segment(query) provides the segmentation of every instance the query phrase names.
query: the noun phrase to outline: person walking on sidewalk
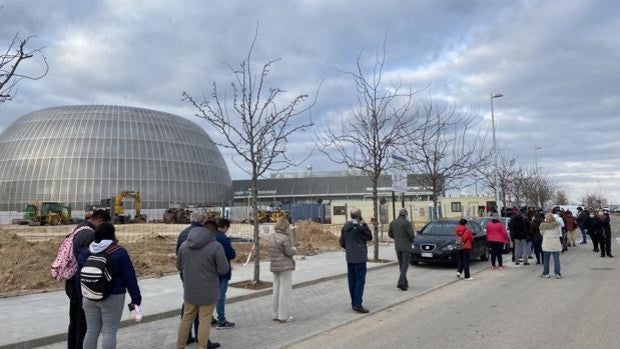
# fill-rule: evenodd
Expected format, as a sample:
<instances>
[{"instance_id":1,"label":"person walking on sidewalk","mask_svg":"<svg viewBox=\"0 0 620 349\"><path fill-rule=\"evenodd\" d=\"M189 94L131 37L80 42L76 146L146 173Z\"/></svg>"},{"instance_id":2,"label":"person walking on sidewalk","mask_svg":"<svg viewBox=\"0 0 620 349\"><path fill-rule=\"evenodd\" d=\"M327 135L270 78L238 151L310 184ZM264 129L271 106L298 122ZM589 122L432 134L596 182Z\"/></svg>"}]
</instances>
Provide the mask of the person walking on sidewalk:
<instances>
[{"instance_id":1,"label":"person walking on sidewalk","mask_svg":"<svg viewBox=\"0 0 620 349\"><path fill-rule=\"evenodd\" d=\"M496 262L497 260L499 270L504 270L503 261L503 245L511 243L505 225L499 220L499 216L497 213L493 213L491 222L487 223L486 230L487 243L491 251L491 270L497 270Z\"/></svg>"},{"instance_id":2,"label":"person walking on sidewalk","mask_svg":"<svg viewBox=\"0 0 620 349\"><path fill-rule=\"evenodd\" d=\"M519 265L521 261L526 265L530 264L528 261L529 251L527 251L527 244L526 235L528 228L528 223L526 219L521 215L519 211L515 208L513 211L513 215L510 220L509 227L511 234L514 238L515 260L514 259L515 265Z\"/></svg>"},{"instance_id":3,"label":"person walking on sidewalk","mask_svg":"<svg viewBox=\"0 0 620 349\"><path fill-rule=\"evenodd\" d=\"M229 272L229 263L222 245L216 241L217 224L213 221L207 220L206 210L199 210L191 215L194 222L198 221L203 226L195 226L189 231L186 241L181 244L177 256L177 269L182 273L183 281L184 310L177 334L177 349L185 348L192 325L196 316L199 316L198 344L200 348L214 348L219 347L219 343L208 344L212 315L220 294L219 277Z\"/></svg>"},{"instance_id":4,"label":"person walking on sidewalk","mask_svg":"<svg viewBox=\"0 0 620 349\"><path fill-rule=\"evenodd\" d=\"M540 226L540 231L543 237L542 247L544 256L543 261L543 271L541 275L542 278L549 278L549 265L551 256L553 256L554 262L554 271L556 279L561 279L560 254L562 250L562 244L560 240L562 233L561 227L552 213L548 213L545 217L545 221Z\"/></svg>"},{"instance_id":5,"label":"person walking on sidewalk","mask_svg":"<svg viewBox=\"0 0 620 349\"><path fill-rule=\"evenodd\" d=\"M577 208L578 215L577 213L576 221L582 234L582 240L579 244L587 244L586 231L585 225L588 218L588 212L581 207L581 206Z\"/></svg>"},{"instance_id":6,"label":"person walking on sidewalk","mask_svg":"<svg viewBox=\"0 0 620 349\"><path fill-rule=\"evenodd\" d=\"M362 217L362 211L358 208L353 208L350 213L351 219L344 224L339 241L341 247L345 249L347 265L349 290L351 299L351 305L353 310L360 313L367 313L370 311L363 307L363 297L367 268L367 258L368 254L367 247L367 242L372 240L372 235L368 226L364 221Z\"/></svg>"},{"instance_id":7,"label":"person walking on sidewalk","mask_svg":"<svg viewBox=\"0 0 620 349\"><path fill-rule=\"evenodd\" d=\"M65 281L65 292L70 301L68 335L67 339L68 349L82 349L84 340L87 330L87 324L84 311L82 307L82 298L81 293L75 284L80 282L77 274ZM82 250L88 248L95 238L95 229L100 225L111 220L110 214L103 210L95 210L87 220L76 226L73 230L75 233L72 240L72 252L76 262Z\"/></svg>"},{"instance_id":8,"label":"person walking on sidewalk","mask_svg":"<svg viewBox=\"0 0 620 349\"><path fill-rule=\"evenodd\" d=\"M570 210L565 211L565 225L567 233L567 246L571 246L575 247L576 245L576 236L578 225L578 224Z\"/></svg>"},{"instance_id":9,"label":"person walking on sidewalk","mask_svg":"<svg viewBox=\"0 0 620 349\"><path fill-rule=\"evenodd\" d=\"M458 226L456 228L456 250L458 266L457 275L458 278L464 277L465 280L473 280L470 274L470 262L471 252L473 240L473 235L467 227L468 220L464 219L460 219Z\"/></svg>"},{"instance_id":10,"label":"person walking on sidewalk","mask_svg":"<svg viewBox=\"0 0 620 349\"><path fill-rule=\"evenodd\" d=\"M611 253L611 247L612 235L610 223L610 217L608 212L604 212L602 216L601 223L602 228L601 230L602 234L600 236L600 242L599 240L600 245L601 257L605 257L606 256L611 258L615 257Z\"/></svg>"},{"instance_id":11,"label":"person walking on sidewalk","mask_svg":"<svg viewBox=\"0 0 620 349\"><path fill-rule=\"evenodd\" d=\"M285 218L280 218L276 223L274 227L274 232L268 237L269 245L270 270L273 274L274 279L273 286L273 308L272 319L281 323L289 322L293 320L291 313L292 277L292 273L295 269L295 262L293 258L297 251L290 239L289 230L290 222Z\"/></svg>"},{"instance_id":12,"label":"person walking on sidewalk","mask_svg":"<svg viewBox=\"0 0 620 349\"><path fill-rule=\"evenodd\" d=\"M225 314L225 308L226 294L231 276L232 267L230 261L236 258L236 252L233 247L230 239L226 234L230 228L230 220L221 217L217 222L218 230L216 234L216 239L223 247L227 258L229 262L229 272L219 278L220 296L216 307L217 315L216 329L229 329L234 327L235 323L227 321Z\"/></svg>"},{"instance_id":13,"label":"person walking on sidewalk","mask_svg":"<svg viewBox=\"0 0 620 349\"><path fill-rule=\"evenodd\" d=\"M399 212L399 216L389 224L389 228L388 233L389 237L394 239L396 253L400 268L400 275L398 280L397 287L403 291L407 290L409 286L407 278L407 271L410 263L411 255L411 247L414 237L414 233L412 225L407 219L408 212L405 208L401 208Z\"/></svg>"},{"instance_id":14,"label":"person walking on sidewalk","mask_svg":"<svg viewBox=\"0 0 620 349\"><path fill-rule=\"evenodd\" d=\"M84 349L96 349L100 332L102 336L102 349L116 349L116 336L125 304L125 292L129 293L131 300L130 306L141 306L141 296L134 268L129 255L125 249L118 244L115 234L115 226L105 221L96 228L94 241L90 244L88 248L81 251L78 261L79 270L83 268L92 254L105 253L109 262L109 270L111 278L111 283L108 296L102 300L90 300L82 287L83 299L83 304L87 325L87 330L83 345ZM80 288L80 282L77 282L77 287Z\"/></svg>"}]
</instances>

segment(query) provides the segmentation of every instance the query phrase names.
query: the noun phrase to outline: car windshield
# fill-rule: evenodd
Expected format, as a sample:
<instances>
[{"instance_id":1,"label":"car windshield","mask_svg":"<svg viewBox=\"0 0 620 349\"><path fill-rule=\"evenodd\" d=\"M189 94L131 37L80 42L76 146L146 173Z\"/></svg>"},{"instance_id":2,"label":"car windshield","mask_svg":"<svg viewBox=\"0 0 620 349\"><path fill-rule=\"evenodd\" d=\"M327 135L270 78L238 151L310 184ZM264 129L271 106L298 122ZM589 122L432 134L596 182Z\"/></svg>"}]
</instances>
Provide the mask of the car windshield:
<instances>
[{"instance_id":1,"label":"car windshield","mask_svg":"<svg viewBox=\"0 0 620 349\"><path fill-rule=\"evenodd\" d=\"M444 222L434 222L428 224L421 232L421 234L426 235L434 235L449 236L455 234L456 227L456 223Z\"/></svg>"}]
</instances>

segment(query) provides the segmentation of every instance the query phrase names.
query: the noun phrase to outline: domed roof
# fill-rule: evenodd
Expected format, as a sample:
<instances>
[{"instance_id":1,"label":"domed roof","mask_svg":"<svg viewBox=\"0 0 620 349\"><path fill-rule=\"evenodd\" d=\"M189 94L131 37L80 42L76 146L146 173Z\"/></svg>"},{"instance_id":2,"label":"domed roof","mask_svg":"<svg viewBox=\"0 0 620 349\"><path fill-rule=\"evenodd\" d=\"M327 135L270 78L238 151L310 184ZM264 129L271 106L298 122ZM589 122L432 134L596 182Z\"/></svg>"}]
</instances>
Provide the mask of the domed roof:
<instances>
[{"instance_id":1,"label":"domed roof","mask_svg":"<svg viewBox=\"0 0 620 349\"><path fill-rule=\"evenodd\" d=\"M43 109L22 116L0 134L0 196L9 200L0 204L0 210L13 209L22 210L23 204L37 200L70 202L76 210L84 206L111 197L122 191L141 191L144 208L167 208L170 202L179 202L189 204L220 204L231 199L231 180L226 165L218 148L203 129L191 121L172 114L141 108L100 105L85 105L81 106L66 106Z\"/></svg>"}]
</instances>

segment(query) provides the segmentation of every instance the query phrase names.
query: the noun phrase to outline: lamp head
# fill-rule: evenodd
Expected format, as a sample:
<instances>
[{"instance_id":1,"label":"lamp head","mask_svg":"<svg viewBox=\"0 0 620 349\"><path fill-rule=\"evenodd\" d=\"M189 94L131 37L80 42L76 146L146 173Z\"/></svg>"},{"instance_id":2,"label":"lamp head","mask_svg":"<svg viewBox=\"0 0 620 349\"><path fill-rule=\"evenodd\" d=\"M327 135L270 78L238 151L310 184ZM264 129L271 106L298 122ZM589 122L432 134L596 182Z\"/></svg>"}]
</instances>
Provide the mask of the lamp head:
<instances>
[{"instance_id":1,"label":"lamp head","mask_svg":"<svg viewBox=\"0 0 620 349\"><path fill-rule=\"evenodd\" d=\"M490 97L493 98L498 98L503 97L503 94L499 93L495 94L494 94Z\"/></svg>"}]
</instances>

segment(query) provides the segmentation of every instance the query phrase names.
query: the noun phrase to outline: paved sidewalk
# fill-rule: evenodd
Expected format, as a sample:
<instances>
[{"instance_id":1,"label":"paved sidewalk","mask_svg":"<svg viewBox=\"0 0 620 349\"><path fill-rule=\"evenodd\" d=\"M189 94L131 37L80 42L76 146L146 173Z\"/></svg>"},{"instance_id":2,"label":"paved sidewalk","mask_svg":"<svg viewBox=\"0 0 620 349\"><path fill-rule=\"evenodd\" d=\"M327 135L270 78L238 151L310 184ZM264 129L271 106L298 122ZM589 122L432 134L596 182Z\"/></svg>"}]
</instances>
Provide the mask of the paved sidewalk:
<instances>
[{"instance_id":1,"label":"paved sidewalk","mask_svg":"<svg viewBox=\"0 0 620 349\"><path fill-rule=\"evenodd\" d=\"M68 302L64 291L51 292L0 299L0 321L2 325L0 331L0 348L26 348L64 340L68 323ZM139 283L143 298L143 310L145 314L145 320L154 320L174 316L180 312L180 306L182 302L182 284L177 274L160 278L141 279ZM339 251L310 256L297 260L297 269L294 274L293 279L295 285L300 285L316 282L346 274L346 265L343 251ZM270 294L271 290L254 291L230 287L228 291L228 298L229 302L239 301L260 295ZM253 274L253 266L250 262L247 266L238 267L233 270L232 283L251 279ZM380 258L396 260L393 245L380 246ZM269 263L264 261L261 265L261 280L272 281L272 275L269 271ZM380 263L369 263L369 267L385 267ZM126 308L122 319L128 319L128 313ZM12 344L23 343L18 346Z\"/></svg>"},{"instance_id":2,"label":"paved sidewalk","mask_svg":"<svg viewBox=\"0 0 620 349\"><path fill-rule=\"evenodd\" d=\"M237 328L225 330L212 330L210 339L221 343L223 348L275 348L293 345L304 339L355 320L363 316L351 310L346 276L299 288L293 290L293 315L295 319L292 323L281 324L271 320L272 295L262 296L227 305L227 319L237 323ZM406 293L395 288L398 275L398 266L392 265L387 267L368 271L364 300L364 305L374 313L393 305L403 302L421 294L456 281L454 268L438 266L419 266L411 268L409 273L410 289ZM176 334L179 323L178 316L148 323L122 328L118 334L118 348L175 348ZM478 272L488 267L489 262L473 262L472 272ZM50 349L67 347L65 342L43 347ZM340 258L331 268L339 268L343 262ZM293 275L294 280L298 280L302 271L296 271ZM188 348L197 348L195 344ZM469 281L458 281L464 283Z\"/></svg>"}]
</instances>

